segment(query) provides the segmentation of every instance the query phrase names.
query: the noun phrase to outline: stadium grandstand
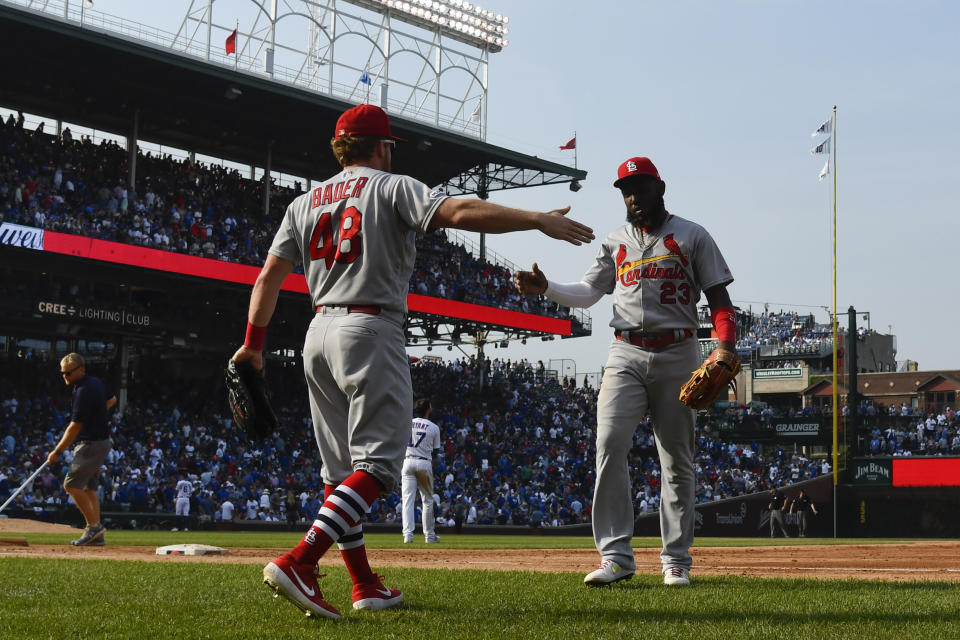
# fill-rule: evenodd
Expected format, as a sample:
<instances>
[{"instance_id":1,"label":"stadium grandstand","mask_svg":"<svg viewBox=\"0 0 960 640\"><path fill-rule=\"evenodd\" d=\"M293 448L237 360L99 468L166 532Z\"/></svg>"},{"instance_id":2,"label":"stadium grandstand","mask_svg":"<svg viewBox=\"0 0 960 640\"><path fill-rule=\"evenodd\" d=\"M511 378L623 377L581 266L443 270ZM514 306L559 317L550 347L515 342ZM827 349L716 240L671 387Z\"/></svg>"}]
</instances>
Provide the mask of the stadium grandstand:
<instances>
[{"instance_id":1,"label":"stadium grandstand","mask_svg":"<svg viewBox=\"0 0 960 640\"><path fill-rule=\"evenodd\" d=\"M70 2L23 3L0 3L0 51L13 61L26 46L33 52L30 74L5 72L0 87L0 413L0 500L5 500L44 458L67 421L68 398L54 368L65 353L80 351L117 393L121 408L112 415L114 445L100 481L105 516L117 526L169 526L173 519L173 486L181 470L196 484L193 527L283 527L311 520L323 493L302 373L302 332L312 313L301 274L290 276L280 300L270 334L270 383L280 415L280 430L264 443L249 442L230 425L221 368L242 334L250 288L286 204L335 167L326 142L338 112L370 97L362 64L345 65L353 80L288 77L278 62L269 73L248 53L229 60L162 37L144 38L146 31ZM458 358L425 357L411 363L415 392L433 395L444 444L437 462L438 517L446 527L532 527L581 533L589 529L593 488L597 381L568 376L539 362L486 356L484 346L541 337L583 337L592 332L589 314L560 307L543 297L519 297L510 284L515 265L467 237L440 231L418 238L418 255L408 297L407 344L458 348ZM849 501L878 500L873 482L884 492L901 473L900 461L960 457L960 420L955 411L960 371L897 371L895 337L872 331L867 314L852 313L838 334L837 391L833 386L834 327L806 311L739 308L737 348L745 366L735 391L697 416L698 535L763 535L766 490L807 485L819 505L834 504L831 429L836 407ZM412 141L410 154L398 155L395 169L453 193L487 197L491 191L584 181L587 172L489 144L470 93L429 113L412 111L384 91L374 96L389 110L397 134ZM639 532L656 526L660 472L649 416L640 416L630 460ZM10 513L63 522L80 521L53 472L47 471L17 499ZM399 496L382 499L367 517L372 526L395 527ZM704 354L714 347L706 311L698 335ZM139 70L113 83L87 82L89 77L111 77L117 67ZM943 499L921 482L905 499ZM845 526L860 533L864 523L849 509ZM289 122L316 123L315 128L291 135ZM221 520L227 500L236 508L229 522ZM829 523L822 519L813 533L830 535ZM380 4L356 2L358 16ZM185 23L203 24L203 14L188 14ZM287 114L283 120L263 118L267 112Z\"/></svg>"}]
</instances>

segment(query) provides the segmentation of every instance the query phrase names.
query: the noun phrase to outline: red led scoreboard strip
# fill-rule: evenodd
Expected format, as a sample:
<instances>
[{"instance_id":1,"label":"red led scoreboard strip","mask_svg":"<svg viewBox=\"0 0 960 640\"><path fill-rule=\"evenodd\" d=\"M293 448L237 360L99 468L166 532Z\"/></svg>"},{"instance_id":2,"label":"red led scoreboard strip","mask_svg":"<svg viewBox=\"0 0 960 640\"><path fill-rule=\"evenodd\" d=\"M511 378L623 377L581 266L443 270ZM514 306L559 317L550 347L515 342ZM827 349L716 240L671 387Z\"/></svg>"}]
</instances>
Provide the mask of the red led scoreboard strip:
<instances>
[{"instance_id":1,"label":"red led scoreboard strip","mask_svg":"<svg viewBox=\"0 0 960 640\"><path fill-rule=\"evenodd\" d=\"M892 485L896 487L960 486L960 458L919 458L915 459L905 458L895 458L892 462Z\"/></svg>"},{"instance_id":2,"label":"red led scoreboard strip","mask_svg":"<svg viewBox=\"0 0 960 640\"><path fill-rule=\"evenodd\" d=\"M407 301L409 310L503 326L568 336L572 334L571 321L484 306L413 294L408 294Z\"/></svg>"},{"instance_id":3,"label":"red led scoreboard strip","mask_svg":"<svg viewBox=\"0 0 960 640\"><path fill-rule=\"evenodd\" d=\"M43 250L55 253L187 275L253 285L260 270L259 267L250 266L107 241L47 231L43 235ZM568 336L572 334L570 321L413 294L407 294L408 310L514 328ZM304 276L295 272L284 281L283 290L306 294L308 290Z\"/></svg>"}]
</instances>

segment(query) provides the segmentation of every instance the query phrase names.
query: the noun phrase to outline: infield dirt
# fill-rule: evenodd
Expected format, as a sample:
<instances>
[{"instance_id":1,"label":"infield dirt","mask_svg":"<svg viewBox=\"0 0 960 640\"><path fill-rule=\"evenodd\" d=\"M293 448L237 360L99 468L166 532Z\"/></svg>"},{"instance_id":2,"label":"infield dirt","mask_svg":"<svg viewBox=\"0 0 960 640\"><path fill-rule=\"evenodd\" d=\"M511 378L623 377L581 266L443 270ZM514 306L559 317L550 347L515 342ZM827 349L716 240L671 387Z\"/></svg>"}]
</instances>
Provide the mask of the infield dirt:
<instances>
[{"instance_id":1,"label":"infield dirt","mask_svg":"<svg viewBox=\"0 0 960 640\"><path fill-rule=\"evenodd\" d=\"M692 553L694 561L693 576L746 576L750 577L836 579L848 578L896 581L919 580L960 581L960 541L918 541L903 543L816 545L789 545L750 547L693 547ZM593 549L512 549L476 550L443 548L442 544L425 549L372 549L368 551L372 567L403 567L437 569L510 570L585 573L595 568L599 558ZM154 547L125 547L108 545L103 547L73 547L69 545L40 545L20 546L0 542L0 557L89 558L167 562L188 562L265 564L277 556L277 549L231 548L226 556L157 556ZM20 519L0 519L0 538L27 533L78 533L77 529L67 526ZM660 568L659 549L635 549L638 574L657 574ZM321 561L321 566L340 565L339 553L328 553Z\"/></svg>"}]
</instances>

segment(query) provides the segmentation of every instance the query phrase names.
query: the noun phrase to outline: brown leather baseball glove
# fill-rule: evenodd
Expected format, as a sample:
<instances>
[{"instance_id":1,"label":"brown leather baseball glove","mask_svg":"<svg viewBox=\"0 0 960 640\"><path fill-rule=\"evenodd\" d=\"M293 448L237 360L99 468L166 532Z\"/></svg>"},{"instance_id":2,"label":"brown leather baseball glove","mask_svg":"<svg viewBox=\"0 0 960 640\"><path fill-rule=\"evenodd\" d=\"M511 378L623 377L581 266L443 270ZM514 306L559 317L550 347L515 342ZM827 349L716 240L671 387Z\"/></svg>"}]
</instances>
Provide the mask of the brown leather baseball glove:
<instances>
[{"instance_id":1,"label":"brown leather baseball glove","mask_svg":"<svg viewBox=\"0 0 960 640\"><path fill-rule=\"evenodd\" d=\"M736 353L727 349L716 348L697 370L693 372L691 378L682 386L679 398L682 402L695 409L705 409L710 406L722 390L726 389L731 384L736 388L735 377L741 370L741 363Z\"/></svg>"}]
</instances>

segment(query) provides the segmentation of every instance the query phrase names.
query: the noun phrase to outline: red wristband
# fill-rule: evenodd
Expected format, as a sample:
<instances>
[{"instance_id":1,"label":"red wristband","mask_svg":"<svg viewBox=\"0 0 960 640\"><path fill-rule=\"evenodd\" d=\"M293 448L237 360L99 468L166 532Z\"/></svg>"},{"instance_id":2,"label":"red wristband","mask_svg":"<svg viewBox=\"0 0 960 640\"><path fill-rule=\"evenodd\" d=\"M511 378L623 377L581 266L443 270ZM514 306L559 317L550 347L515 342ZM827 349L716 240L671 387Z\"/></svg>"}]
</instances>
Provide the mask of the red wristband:
<instances>
[{"instance_id":1,"label":"red wristband","mask_svg":"<svg viewBox=\"0 0 960 640\"><path fill-rule=\"evenodd\" d=\"M730 305L713 310L711 318L717 338L722 342L736 343L736 312Z\"/></svg>"},{"instance_id":2,"label":"red wristband","mask_svg":"<svg viewBox=\"0 0 960 640\"><path fill-rule=\"evenodd\" d=\"M252 350L261 351L264 344L267 326L259 327L255 326L248 322L247 325L244 346Z\"/></svg>"}]
</instances>

